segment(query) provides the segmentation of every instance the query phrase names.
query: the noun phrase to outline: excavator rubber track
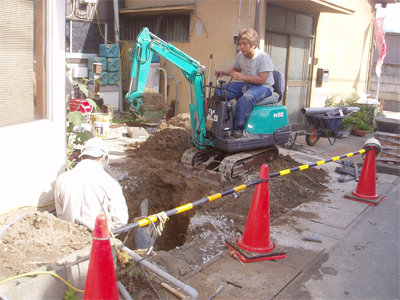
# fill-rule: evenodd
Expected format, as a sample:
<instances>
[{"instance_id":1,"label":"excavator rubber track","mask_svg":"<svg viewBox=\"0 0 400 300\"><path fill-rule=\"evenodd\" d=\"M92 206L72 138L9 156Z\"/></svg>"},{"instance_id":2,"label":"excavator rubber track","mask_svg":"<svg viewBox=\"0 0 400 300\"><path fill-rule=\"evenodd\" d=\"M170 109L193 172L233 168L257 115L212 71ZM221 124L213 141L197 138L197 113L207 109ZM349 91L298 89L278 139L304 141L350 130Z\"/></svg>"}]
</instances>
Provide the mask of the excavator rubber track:
<instances>
[{"instance_id":1,"label":"excavator rubber track","mask_svg":"<svg viewBox=\"0 0 400 300\"><path fill-rule=\"evenodd\" d=\"M226 180L230 180L236 177L252 171L267 162L273 161L279 157L279 151L277 147L274 146L254 151L235 154L226 157L220 164L219 171L223 176Z\"/></svg>"},{"instance_id":2,"label":"excavator rubber track","mask_svg":"<svg viewBox=\"0 0 400 300\"><path fill-rule=\"evenodd\" d=\"M182 174L187 177L195 177L202 181L211 182L224 180L229 180L254 170L264 163L271 161L279 157L279 151L277 147L274 146L249 152L245 152L234 154L222 153L211 149L202 150L195 148L188 149L183 155L181 159L181 165L177 164L173 166Z\"/></svg>"}]
</instances>

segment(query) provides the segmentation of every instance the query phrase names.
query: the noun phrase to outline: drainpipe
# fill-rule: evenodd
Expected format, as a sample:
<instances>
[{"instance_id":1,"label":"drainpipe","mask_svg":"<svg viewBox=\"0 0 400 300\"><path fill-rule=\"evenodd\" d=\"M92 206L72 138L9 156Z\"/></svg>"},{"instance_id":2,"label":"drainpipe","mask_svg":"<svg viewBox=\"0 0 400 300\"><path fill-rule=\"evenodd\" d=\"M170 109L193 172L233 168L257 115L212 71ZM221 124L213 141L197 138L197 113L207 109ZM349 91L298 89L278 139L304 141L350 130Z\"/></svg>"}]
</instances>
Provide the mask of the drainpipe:
<instances>
[{"instance_id":1,"label":"drainpipe","mask_svg":"<svg viewBox=\"0 0 400 300\"><path fill-rule=\"evenodd\" d=\"M146 260L142 260L142 257L137 254L128 248L124 246L122 246L120 250L123 251L127 251L129 255L135 262L139 262L141 265L157 275L161 277L175 286L179 288L184 292L190 296L192 300L197 300L198 298L198 293L195 289L188 285L187 285L164 271L160 269L148 261Z\"/></svg>"},{"instance_id":2,"label":"drainpipe","mask_svg":"<svg viewBox=\"0 0 400 300\"><path fill-rule=\"evenodd\" d=\"M255 19L255 23L254 28L258 33L259 22L260 6L260 0L257 0L256 4Z\"/></svg>"},{"instance_id":3,"label":"drainpipe","mask_svg":"<svg viewBox=\"0 0 400 300\"><path fill-rule=\"evenodd\" d=\"M248 23L248 27L246 28L250 28L251 14L251 7L252 1L250 0L249 3L249 10Z\"/></svg>"},{"instance_id":4,"label":"drainpipe","mask_svg":"<svg viewBox=\"0 0 400 300\"><path fill-rule=\"evenodd\" d=\"M182 80L181 82L180 80L176 82L176 98L175 103L174 116L178 115L177 114L178 98L178 84L182 82Z\"/></svg>"},{"instance_id":5,"label":"drainpipe","mask_svg":"<svg viewBox=\"0 0 400 300\"><path fill-rule=\"evenodd\" d=\"M240 31L240 24L241 14L241 10L242 0L240 0L239 12L238 21L238 35Z\"/></svg>"},{"instance_id":6,"label":"drainpipe","mask_svg":"<svg viewBox=\"0 0 400 300\"><path fill-rule=\"evenodd\" d=\"M165 99L166 105L168 101L167 100L167 74L165 69L158 67L155 69L160 70L164 72L165 84Z\"/></svg>"},{"instance_id":7,"label":"drainpipe","mask_svg":"<svg viewBox=\"0 0 400 300\"><path fill-rule=\"evenodd\" d=\"M118 44L120 40L120 33L119 14L119 9L118 0L113 0L114 17L114 21L115 37L116 44ZM122 90L121 73L121 69L119 72L120 79L119 90L119 112L122 113L123 111L123 103ZM120 51L118 51L118 58L122 58L120 56Z\"/></svg>"}]
</instances>

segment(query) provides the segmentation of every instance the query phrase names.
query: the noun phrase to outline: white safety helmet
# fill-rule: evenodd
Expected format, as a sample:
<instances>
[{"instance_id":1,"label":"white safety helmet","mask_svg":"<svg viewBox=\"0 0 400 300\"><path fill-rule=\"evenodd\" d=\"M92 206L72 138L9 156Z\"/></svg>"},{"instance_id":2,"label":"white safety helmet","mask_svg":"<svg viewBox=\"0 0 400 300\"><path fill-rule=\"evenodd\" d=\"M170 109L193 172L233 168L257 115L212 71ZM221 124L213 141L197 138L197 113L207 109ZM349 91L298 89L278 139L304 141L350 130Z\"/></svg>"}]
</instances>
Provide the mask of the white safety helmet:
<instances>
[{"instance_id":1,"label":"white safety helmet","mask_svg":"<svg viewBox=\"0 0 400 300\"><path fill-rule=\"evenodd\" d=\"M106 144L102 139L98 138L90 138L85 144L79 157L81 157L84 155L86 155L97 158L106 155L105 165L107 165L109 160L109 155L108 148Z\"/></svg>"}]
</instances>

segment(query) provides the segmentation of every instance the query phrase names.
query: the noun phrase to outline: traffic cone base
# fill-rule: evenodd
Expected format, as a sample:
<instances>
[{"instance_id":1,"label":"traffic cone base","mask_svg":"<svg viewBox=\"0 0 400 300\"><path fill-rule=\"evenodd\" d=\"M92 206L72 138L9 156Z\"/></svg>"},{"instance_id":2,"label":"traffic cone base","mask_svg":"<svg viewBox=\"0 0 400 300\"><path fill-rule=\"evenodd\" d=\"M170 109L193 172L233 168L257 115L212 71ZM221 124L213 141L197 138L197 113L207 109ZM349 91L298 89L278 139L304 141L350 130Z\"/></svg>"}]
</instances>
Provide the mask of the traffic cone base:
<instances>
[{"instance_id":1,"label":"traffic cone base","mask_svg":"<svg viewBox=\"0 0 400 300\"><path fill-rule=\"evenodd\" d=\"M359 180L356 188L353 192L345 195L344 198L356 201L370 205L375 206L384 201L387 198L384 196L379 196L376 192L376 145L368 145L372 149L366 153L366 157L364 162ZM378 144L380 142L376 141Z\"/></svg>"},{"instance_id":2,"label":"traffic cone base","mask_svg":"<svg viewBox=\"0 0 400 300\"><path fill-rule=\"evenodd\" d=\"M273 248L271 251L267 252L253 252L247 251L241 248L237 245L237 240L235 239L226 239L225 242L228 247L236 253L238 257L241 261L246 263L250 262L254 262L268 260L274 260L286 258L286 255L287 251L277 245L273 244Z\"/></svg>"},{"instance_id":3,"label":"traffic cone base","mask_svg":"<svg viewBox=\"0 0 400 300\"><path fill-rule=\"evenodd\" d=\"M376 206L380 203L386 200L386 197L377 195L377 197L376 199L372 199L364 198L356 196L356 193L354 192L347 194L344 197L344 198L356 201L367 204L372 206Z\"/></svg>"}]
</instances>

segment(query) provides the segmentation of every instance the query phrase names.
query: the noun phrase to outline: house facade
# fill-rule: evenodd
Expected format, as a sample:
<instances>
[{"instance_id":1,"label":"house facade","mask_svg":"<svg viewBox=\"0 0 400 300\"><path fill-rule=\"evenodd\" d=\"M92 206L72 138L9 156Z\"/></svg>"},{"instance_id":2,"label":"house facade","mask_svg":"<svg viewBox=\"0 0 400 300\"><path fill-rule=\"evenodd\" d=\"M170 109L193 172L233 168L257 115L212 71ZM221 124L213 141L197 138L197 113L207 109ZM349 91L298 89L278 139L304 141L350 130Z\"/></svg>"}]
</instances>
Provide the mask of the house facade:
<instances>
[{"instance_id":1,"label":"house facade","mask_svg":"<svg viewBox=\"0 0 400 300\"><path fill-rule=\"evenodd\" d=\"M305 118L299 113L302 107L323 107L327 99L333 95L341 97L350 96L353 91L367 92L373 54L373 21L375 13L375 3L388 1L347 0L289 1L284 0L272 1L233 0L229 1L219 0L211 1L205 0L185 1L181 0L157 1L146 1L126 0L120 2L121 39L129 41L131 47L136 36L142 27L149 27L150 31L185 52L206 67L206 82L215 81L213 73L216 68L231 68L238 48L234 41L240 29L252 27L258 31L260 39L259 48L270 54L276 69L284 73L287 81L286 94L282 103L288 108L289 120L294 130L305 129ZM160 92L167 91L169 102L178 96L177 113L188 112L190 100L187 84L180 70L160 58L161 67L167 70L167 88L161 86Z\"/></svg>"}]
</instances>

